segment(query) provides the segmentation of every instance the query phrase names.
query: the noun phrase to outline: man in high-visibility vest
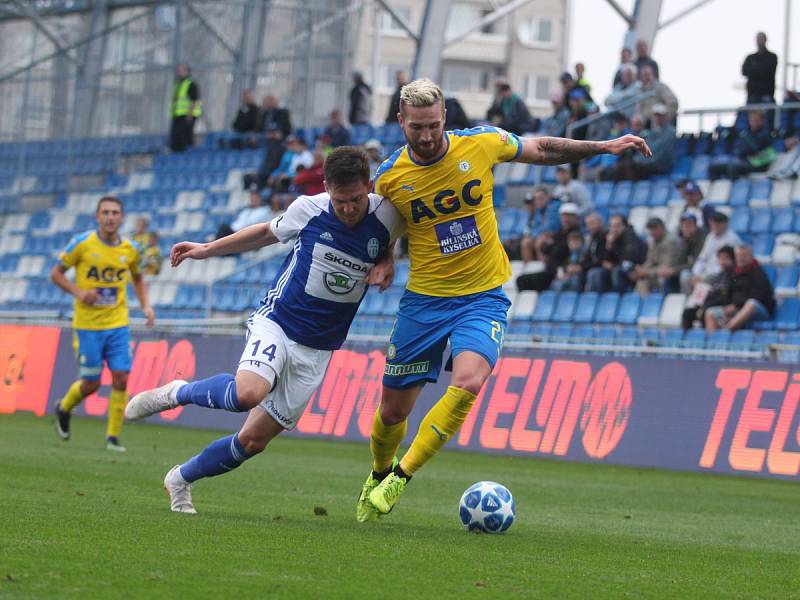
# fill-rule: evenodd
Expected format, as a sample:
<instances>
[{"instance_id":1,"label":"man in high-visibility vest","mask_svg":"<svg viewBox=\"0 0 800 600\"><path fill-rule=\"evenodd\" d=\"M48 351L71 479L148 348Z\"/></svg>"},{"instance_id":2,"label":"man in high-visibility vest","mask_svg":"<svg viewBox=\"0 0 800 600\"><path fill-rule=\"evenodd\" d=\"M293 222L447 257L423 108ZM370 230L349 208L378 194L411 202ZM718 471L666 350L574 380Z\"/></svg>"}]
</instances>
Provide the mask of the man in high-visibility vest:
<instances>
[{"instance_id":1,"label":"man in high-visibility vest","mask_svg":"<svg viewBox=\"0 0 800 600\"><path fill-rule=\"evenodd\" d=\"M193 130L196 119L202 115L202 109L199 88L191 78L188 66L184 64L179 64L176 69L176 79L174 85L170 113L172 118L170 136L170 146L173 152L181 152L194 144Z\"/></svg>"}]
</instances>

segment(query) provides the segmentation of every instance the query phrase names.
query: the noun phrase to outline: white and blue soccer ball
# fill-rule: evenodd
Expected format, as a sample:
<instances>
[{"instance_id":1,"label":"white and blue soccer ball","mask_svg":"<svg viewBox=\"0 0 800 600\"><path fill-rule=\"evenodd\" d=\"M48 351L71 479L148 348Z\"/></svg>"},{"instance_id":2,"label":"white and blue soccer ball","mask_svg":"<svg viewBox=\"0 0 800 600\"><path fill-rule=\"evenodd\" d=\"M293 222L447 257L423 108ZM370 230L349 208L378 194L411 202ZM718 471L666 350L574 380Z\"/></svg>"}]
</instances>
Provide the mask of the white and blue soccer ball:
<instances>
[{"instance_id":1,"label":"white and blue soccer ball","mask_svg":"<svg viewBox=\"0 0 800 600\"><path fill-rule=\"evenodd\" d=\"M498 483L490 481L481 481L472 485L463 493L459 505L459 515L462 523L467 530L475 532L496 533L505 532L514 522L516 506L511 492L504 486Z\"/></svg>"}]
</instances>

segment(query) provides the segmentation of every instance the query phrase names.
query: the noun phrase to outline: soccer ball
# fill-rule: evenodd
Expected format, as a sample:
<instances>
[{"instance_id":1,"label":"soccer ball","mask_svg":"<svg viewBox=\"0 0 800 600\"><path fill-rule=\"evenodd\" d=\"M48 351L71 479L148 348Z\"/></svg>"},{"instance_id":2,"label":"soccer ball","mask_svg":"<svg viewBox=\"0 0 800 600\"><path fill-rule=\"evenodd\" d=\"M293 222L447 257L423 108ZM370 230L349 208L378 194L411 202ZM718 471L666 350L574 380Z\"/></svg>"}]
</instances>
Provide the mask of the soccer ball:
<instances>
[{"instance_id":1,"label":"soccer ball","mask_svg":"<svg viewBox=\"0 0 800 600\"><path fill-rule=\"evenodd\" d=\"M498 483L489 481L481 481L472 485L463 493L459 505L459 515L462 523L468 531L491 533L501 533L506 531L514 521L516 505L511 492L504 486Z\"/></svg>"}]
</instances>

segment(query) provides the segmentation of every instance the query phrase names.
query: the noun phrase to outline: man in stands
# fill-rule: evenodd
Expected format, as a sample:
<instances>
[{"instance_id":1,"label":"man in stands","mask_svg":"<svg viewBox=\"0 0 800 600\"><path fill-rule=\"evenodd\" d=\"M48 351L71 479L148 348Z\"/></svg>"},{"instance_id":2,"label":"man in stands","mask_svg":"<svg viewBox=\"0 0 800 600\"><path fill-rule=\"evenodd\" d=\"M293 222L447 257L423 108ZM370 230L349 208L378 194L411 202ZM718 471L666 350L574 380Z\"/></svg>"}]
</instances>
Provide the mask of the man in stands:
<instances>
[{"instance_id":1,"label":"man in stands","mask_svg":"<svg viewBox=\"0 0 800 600\"><path fill-rule=\"evenodd\" d=\"M176 76L173 90L171 110L170 148L174 152L183 152L186 148L194 145L194 137L193 133L195 122L202 114L202 108L199 87L191 78L189 67L185 64L179 64L176 68Z\"/></svg>"},{"instance_id":2,"label":"man in stands","mask_svg":"<svg viewBox=\"0 0 800 600\"><path fill-rule=\"evenodd\" d=\"M714 206L710 203L703 200L703 194L702 190L696 182L692 180L686 180L678 184L679 189L685 202L684 206L682 210L682 214L688 214L694 216L699 227L705 230L709 230L709 221L712 214L716 212Z\"/></svg>"},{"instance_id":3,"label":"man in stands","mask_svg":"<svg viewBox=\"0 0 800 600\"><path fill-rule=\"evenodd\" d=\"M349 115L349 121L351 125L362 124L370 124L372 109L372 90L368 84L364 81L363 76L360 72L353 72L353 86L350 91L349 96L350 100Z\"/></svg>"},{"instance_id":4,"label":"man in stands","mask_svg":"<svg viewBox=\"0 0 800 600\"><path fill-rule=\"evenodd\" d=\"M73 323L80 378L72 384L55 409L57 435L65 441L70 440L70 423L72 410L87 397L99 390L104 362L111 373L112 389L108 406L108 424L106 434L106 449L114 451L125 451L119 440L123 422L124 410L128 400L127 385L131 362L127 285L130 280L149 327L153 325L156 316L149 303L146 286L140 271L141 249L137 243L118 235L124 218L124 205L117 197L105 196L99 200L96 209L97 228L74 236L49 274L52 282L75 298ZM75 268L75 280L71 281L65 274Z\"/></svg>"},{"instance_id":5,"label":"man in stands","mask_svg":"<svg viewBox=\"0 0 800 600\"><path fill-rule=\"evenodd\" d=\"M402 70L398 70L395 74L396 87L390 100L385 122L388 124L393 124L397 123L397 115L400 110L400 96L402 87L407 83L407 77L406 72Z\"/></svg>"},{"instance_id":6,"label":"man in stands","mask_svg":"<svg viewBox=\"0 0 800 600\"><path fill-rule=\"evenodd\" d=\"M584 237L580 230L573 230L568 234L567 239L568 255L564 264L559 270L555 278L551 284L551 289L558 292L569 291L579 292L583 290L585 279L585 273L583 269L583 264L586 252L585 241Z\"/></svg>"},{"instance_id":7,"label":"man in stands","mask_svg":"<svg viewBox=\"0 0 800 600\"><path fill-rule=\"evenodd\" d=\"M775 80L777 65L777 55L766 48L767 37L765 33L759 32L756 36L757 51L747 56L742 66L741 72L747 79L747 104L767 103L774 104Z\"/></svg>"},{"instance_id":8,"label":"man in stands","mask_svg":"<svg viewBox=\"0 0 800 600\"><path fill-rule=\"evenodd\" d=\"M267 133L277 131L279 132L281 141L290 135L292 130L290 111L286 108L280 106L278 98L273 95L266 95L262 100L262 105L257 130Z\"/></svg>"},{"instance_id":9,"label":"man in stands","mask_svg":"<svg viewBox=\"0 0 800 600\"><path fill-rule=\"evenodd\" d=\"M650 68L655 79L659 79L659 67L657 62L649 55L649 47L647 41L643 39L639 39L636 43L636 56L635 64L639 72L640 78L642 75L641 69L646 66Z\"/></svg>"},{"instance_id":10,"label":"man in stands","mask_svg":"<svg viewBox=\"0 0 800 600\"><path fill-rule=\"evenodd\" d=\"M625 216L620 214L616 214L611 217L605 244L605 255L601 266L591 269L587 274L587 287L588 291L600 292L615 291L621 293L628 291L631 284L628 274L646 259L647 247L629 224Z\"/></svg>"},{"instance_id":11,"label":"man in stands","mask_svg":"<svg viewBox=\"0 0 800 600\"><path fill-rule=\"evenodd\" d=\"M487 112L487 119L493 124L518 135L528 131L535 131L538 127L538 120L532 117L523 99L518 95L512 92L511 86L505 81L499 81L496 85L496 95L492 105Z\"/></svg>"},{"instance_id":12,"label":"man in stands","mask_svg":"<svg viewBox=\"0 0 800 600\"><path fill-rule=\"evenodd\" d=\"M581 233L580 226L580 210L578 206L572 203L562 203L559 209L560 229L555 232L545 231L536 238L535 249L538 259L544 263L544 271L520 275L517 279L517 286L520 291L527 290L543 291L549 288L558 273L559 268L564 267L569 259L570 253L568 242L569 235L574 232Z\"/></svg>"},{"instance_id":13,"label":"man in stands","mask_svg":"<svg viewBox=\"0 0 800 600\"><path fill-rule=\"evenodd\" d=\"M751 247L743 244L735 247L736 266L731 285L731 293L730 304L712 307L705 311L705 323L707 331L712 332L720 328L724 328L733 331L747 326L754 321L767 320L771 318L775 305L774 291L768 277L753 255Z\"/></svg>"},{"instance_id":14,"label":"man in stands","mask_svg":"<svg viewBox=\"0 0 800 600\"><path fill-rule=\"evenodd\" d=\"M680 271L680 277L681 291L688 294L691 290L691 285L692 269L704 246L706 235L706 231L702 228L698 226L696 214L689 212L684 212L680 217L679 234L686 246L686 266Z\"/></svg>"},{"instance_id":15,"label":"man in stands","mask_svg":"<svg viewBox=\"0 0 800 600\"><path fill-rule=\"evenodd\" d=\"M732 283L735 267L735 257L734 248L730 246L722 246L717 253L717 257L720 267L720 271L709 279L708 288L700 301L694 301L691 297L683 312L682 319L682 326L684 330L691 329L697 319L705 325L705 313L710 307L725 306L730 304Z\"/></svg>"},{"instance_id":16,"label":"man in stands","mask_svg":"<svg viewBox=\"0 0 800 600\"><path fill-rule=\"evenodd\" d=\"M545 232L554 233L559 230L561 226L559 216L560 202L552 197L547 186L538 186L531 192L526 193L524 200L528 212L522 238L519 243L519 252L524 263L535 260L535 240Z\"/></svg>"},{"instance_id":17,"label":"man in stands","mask_svg":"<svg viewBox=\"0 0 800 600\"><path fill-rule=\"evenodd\" d=\"M308 168L298 168L297 172L293 180L293 186L296 193L308 196L313 196L324 192L324 162L326 155L322 150L316 150L312 153L313 159L313 164Z\"/></svg>"},{"instance_id":18,"label":"man in stands","mask_svg":"<svg viewBox=\"0 0 800 600\"><path fill-rule=\"evenodd\" d=\"M675 128L669 121L667 116L668 110L664 104L655 104L652 109L651 126L640 134L646 140L652 151L652 155L647 157L639 156L632 153L622 157L612 166L606 169L602 174L605 179L618 180L634 180L647 179L652 176L669 174L675 161L676 132Z\"/></svg>"},{"instance_id":19,"label":"man in stands","mask_svg":"<svg viewBox=\"0 0 800 600\"><path fill-rule=\"evenodd\" d=\"M641 93L641 83L637 78L637 70L635 65L631 64L623 64L620 68L621 75L619 83L615 85L611 93L606 97L605 102L606 107L610 110L615 110L625 115L626 117L631 118L636 110L636 103L631 100Z\"/></svg>"},{"instance_id":20,"label":"man in stands","mask_svg":"<svg viewBox=\"0 0 800 600\"><path fill-rule=\"evenodd\" d=\"M675 124L679 105L678 99L670 88L658 79L652 67L653 66L646 65L639 67L639 77L641 81L641 94L652 91L655 94L642 100L637 104L636 111L641 114L648 120L653 116L653 107L658 104L663 104L666 108L666 113L667 121Z\"/></svg>"},{"instance_id":21,"label":"man in stands","mask_svg":"<svg viewBox=\"0 0 800 600\"><path fill-rule=\"evenodd\" d=\"M291 134L286 140L286 151L283 155L277 168L271 173L267 183L274 192L278 193L287 191L292 179L297 173L298 167L309 168L313 163L313 157L308 148L305 140Z\"/></svg>"},{"instance_id":22,"label":"man in stands","mask_svg":"<svg viewBox=\"0 0 800 600\"><path fill-rule=\"evenodd\" d=\"M323 133L330 138L330 147L334 148L350 144L350 132L343 122L341 111L338 109L333 109L329 115L329 122Z\"/></svg>"},{"instance_id":23,"label":"man in stands","mask_svg":"<svg viewBox=\"0 0 800 600\"><path fill-rule=\"evenodd\" d=\"M236 218L232 223L222 223L218 228L216 235L216 239L222 238L253 224L266 221L270 219L272 215L270 208L264 205L264 200L257 186L254 183L249 190L248 206L241 209Z\"/></svg>"},{"instance_id":24,"label":"man in stands","mask_svg":"<svg viewBox=\"0 0 800 600\"><path fill-rule=\"evenodd\" d=\"M671 236L667 231L664 223L658 216L649 219L646 225L650 240L645 261L642 265L635 267L628 275L629 280L635 283L635 291L641 295L646 295L652 292L675 293L679 291L679 274L686 265L687 259L686 245L681 239Z\"/></svg>"},{"instance_id":25,"label":"man in stands","mask_svg":"<svg viewBox=\"0 0 800 600\"><path fill-rule=\"evenodd\" d=\"M741 244L739 236L729 228L729 219L725 213L716 211L709 218L709 232L705 239L702 249L692 267L692 277L691 282L692 286L700 282L706 282L712 276L718 273L721 268L717 259L717 254L720 248L724 246L734 247Z\"/></svg>"},{"instance_id":26,"label":"man in stands","mask_svg":"<svg viewBox=\"0 0 800 600\"><path fill-rule=\"evenodd\" d=\"M384 158L383 154L384 150L380 141L374 138L371 138L364 143L364 149L368 157L370 168L370 174L371 180L374 179L377 170Z\"/></svg>"},{"instance_id":27,"label":"man in stands","mask_svg":"<svg viewBox=\"0 0 800 600\"><path fill-rule=\"evenodd\" d=\"M709 177L713 180L723 177L734 179L744 176L752 172L765 172L776 157L776 152L773 146L773 138L764 112L759 110L750 110L748 114L748 128L739 133L735 146L735 156L731 158L725 157L719 157L709 167Z\"/></svg>"},{"instance_id":28,"label":"man in stands","mask_svg":"<svg viewBox=\"0 0 800 600\"><path fill-rule=\"evenodd\" d=\"M620 64L615 74L612 86L614 88L618 86L622 79L622 72L625 65L632 65L638 70L633 59L633 53L631 49L627 47L623 47L620 54Z\"/></svg>"},{"instance_id":29,"label":"man in stands","mask_svg":"<svg viewBox=\"0 0 800 600\"><path fill-rule=\"evenodd\" d=\"M591 94L591 86L585 76L585 66L583 62L579 62L575 64L575 79L578 85L584 88L589 95Z\"/></svg>"},{"instance_id":30,"label":"man in stands","mask_svg":"<svg viewBox=\"0 0 800 600\"><path fill-rule=\"evenodd\" d=\"M252 90L246 89L242 95L242 103L239 108L231 128L237 133L243 134L257 131L259 126L259 110L254 100Z\"/></svg>"},{"instance_id":31,"label":"man in stands","mask_svg":"<svg viewBox=\"0 0 800 600\"><path fill-rule=\"evenodd\" d=\"M571 171L571 165L565 164L556 167L556 176L558 183L554 189L552 195L562 203L572 203L578 206L581 215L587 215L593 208L593 204L586 186L581 182L573 179Z\"/></svg>"},{"instance_id":32,"label":"man in stands","mask_svg":"<svg viewBox=\"0 0 800 600\"><path fill-rule=\"evenodd\" d=\"M591 270L597 268L601 268L606 255L606 239L607 233L603 217L598 213L591 213L585 219L585 224L587 233L586 240L586 247L582 263L582 267L585 283L585 276Z\"/></svg>"},{"instance_id":33,"label":"man in stands","mask_svg":"<svg viewBox=\"0 0 800 600\"><path fill-rule=\"evenodd\" d=\"M550 99L553 113L543 121L543 135L559 137L564 136L567 124L570 117L570 109L566 106L564 93L556 92L550 95Z\"/></svg>"}]
</instances>

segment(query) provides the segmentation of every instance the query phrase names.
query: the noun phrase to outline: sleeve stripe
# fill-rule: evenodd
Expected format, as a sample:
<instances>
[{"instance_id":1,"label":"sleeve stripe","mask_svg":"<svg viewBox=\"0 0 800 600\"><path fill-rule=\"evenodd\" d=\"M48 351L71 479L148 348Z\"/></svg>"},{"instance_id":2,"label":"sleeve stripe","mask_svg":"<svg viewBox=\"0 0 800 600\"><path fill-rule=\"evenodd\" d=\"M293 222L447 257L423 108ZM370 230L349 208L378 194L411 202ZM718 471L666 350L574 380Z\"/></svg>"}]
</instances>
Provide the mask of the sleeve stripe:
<instances>
[{"instance_id":1,"label":"sleeve stripe","mask_svg":"<svg viewBox=\"0 0 800 600\"><path fill-rule=\"evenodd\" d=\"M70 241L64 251L64 254L68 254L74 250L77 246L84 241L91 235L92 231L89 231L75 235Z\"/></svg>"},{"instance_id":2,"label":"sleeve stripe","mask_svg":"<svg viewBox=\"0 0 800 600\"><path fill-rule=\"evenodd\" d=\"M508 133L515 139L516 139L518 147L515 156L508 162L517 160L520 156L522 152L523 148L523 142L521 138L517 135L513 133Z\"/></svg>"}]
</instances>

